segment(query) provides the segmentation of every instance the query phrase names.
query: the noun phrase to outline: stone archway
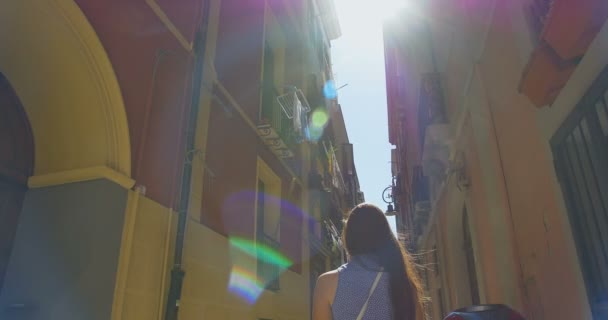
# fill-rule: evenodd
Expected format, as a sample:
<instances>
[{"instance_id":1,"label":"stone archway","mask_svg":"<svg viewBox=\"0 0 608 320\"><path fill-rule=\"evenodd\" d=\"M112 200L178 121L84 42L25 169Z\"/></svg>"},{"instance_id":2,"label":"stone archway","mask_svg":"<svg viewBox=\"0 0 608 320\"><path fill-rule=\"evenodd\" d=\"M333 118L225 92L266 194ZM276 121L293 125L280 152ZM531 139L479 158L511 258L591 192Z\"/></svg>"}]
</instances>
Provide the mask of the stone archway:
<instances>
[{"instance_id":1,"label":"stone archway","mask_svg":"<svg viewBox=\"0 0 608 320\"><path fill-rule=\"evenodd\" d=\"M6 183L0 185L0 235L0 275L4 280L0 287L0 317L17 312L17 318L72 319L110 319L128 192L135 182L131 178L131 153L127 118L120 88L109 59L97 35L74 0L20 0L16 1L0 1L0 72L11 87L0 98L0 175Z\"/></svg>"},{"instance_id":2,"label":"stone archway","mask_svg":"<svg viewBox=\"0 0 608 320\"><path fill-rule=\"evenodd\" d=\"M19 100L11 86L4 76L0 73L0 121L0 289L2 288L3 282L17 227L19 215L27 187L27 180L33 171L34 150L32 137L29 123Z\"/></svg>"},{"instance_id":3,"label":"stone archway","mask_svg":"<svg viewBox=\"0 0 608 320\"><path fill-rule=\"evenodd\" d=\"M63 176L63 180L87 180L77 175L92 175L90 168L105 168L117 175L128 179L131 175L130 146L126 114L119 86L109 59L95 32L76 3L71 0L22 0L0 2L0 70L9 81L22 104L30 122L35 142L35 168L29 185L38 186L59 183L57 176Z\"/></svg>"}]
</instances>

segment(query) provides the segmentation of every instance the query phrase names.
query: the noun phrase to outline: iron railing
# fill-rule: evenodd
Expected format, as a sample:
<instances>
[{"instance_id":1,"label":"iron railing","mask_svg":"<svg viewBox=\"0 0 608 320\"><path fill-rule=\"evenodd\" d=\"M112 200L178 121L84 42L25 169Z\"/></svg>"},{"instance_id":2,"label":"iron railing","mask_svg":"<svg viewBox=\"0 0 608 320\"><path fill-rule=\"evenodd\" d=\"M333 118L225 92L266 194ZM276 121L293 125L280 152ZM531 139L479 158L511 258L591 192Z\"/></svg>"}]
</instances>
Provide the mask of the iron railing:
<instances>
[{"instance_id":1,"label":"iron railing","mask_svg":"<svg viewBox=\"0 0 608 320\"><path fill-rule=\"evenodd\" d=\"M276 101L279 94L278 90L274 87L264 87L260 117L260 124L267 124L271 126L288 147L293 148L296 143L296 135L293 124L293 120L289 119L278 102Z\"/></svg>"},{"instance_id":2,"label":"iron railing","mask_svg":"<svg viewBox=\"0 0 608 320\"><path fill-rule=\"evenodd\" d=\"M418 121L420 144L421 151L423 149L426 133L427 126L438 124L443 124L447 123L447 117L440 81L439 73L427 73L422 76L420 91L418 111Z\"/></svg>"},{"instance_id":3,"label":"iron railing","mask_svg":"<svg viewBox=\"0 0 608 320\"><path fill-rule=\"evenodd\" d=\"M595 319L608 319L608 151L608 67L601 74L551 141L555 160L555 167L567 207L574 237L593 313Z\"/></svg>"}]
</instances>

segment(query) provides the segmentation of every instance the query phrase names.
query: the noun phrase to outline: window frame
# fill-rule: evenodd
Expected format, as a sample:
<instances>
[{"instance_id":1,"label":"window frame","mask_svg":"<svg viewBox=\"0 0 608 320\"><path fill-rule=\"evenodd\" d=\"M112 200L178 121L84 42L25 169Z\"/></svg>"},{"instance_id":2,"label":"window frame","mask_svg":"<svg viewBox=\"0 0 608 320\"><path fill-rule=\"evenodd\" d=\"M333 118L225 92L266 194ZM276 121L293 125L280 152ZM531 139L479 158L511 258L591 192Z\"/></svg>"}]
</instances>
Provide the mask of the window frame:
<instances>
[{"instance_id":1,"label":"window frame","mask_svg":"<svg viewBox=\"0 0 608 320\"><path fill-rule=\"evenodd\" d=\"M256 247L260 244L267 246L277 251L280 250L281 239L280 238L282 210L281 205L276 203L277 199L281 199L282 182L280 178L259 156L257 160L256 180L256 184L254 236ZM261 282L266 284L265 289L272 291L278 291L280 288L279 276L281 271L279 267L270 263L257 259L257 275ZM273 214L277 216L273 218L276 222L274 234L268 234L266 228L266 218ZM260 207L260 200L263 200L263 208ZM268 279L269 274L272 279Z\"/></svg>"},{"instance_id":2,"label":"window frame","mask_svg":"<svg viewBox=\"0 0 608 320\"><path fill-rule=\"evenodd\" d=\"M608 305L608 295L600 293L608 289L608 169L605 165L608 161L608 136L607 119L602 123L599 110L603 110L603 116L608 118L608 66L600 74L551 139L551 146L554 159L554 166L568 214L569 221L590 305L594 318L601 319L605 316Z\"/></svg>"}]
</instances>

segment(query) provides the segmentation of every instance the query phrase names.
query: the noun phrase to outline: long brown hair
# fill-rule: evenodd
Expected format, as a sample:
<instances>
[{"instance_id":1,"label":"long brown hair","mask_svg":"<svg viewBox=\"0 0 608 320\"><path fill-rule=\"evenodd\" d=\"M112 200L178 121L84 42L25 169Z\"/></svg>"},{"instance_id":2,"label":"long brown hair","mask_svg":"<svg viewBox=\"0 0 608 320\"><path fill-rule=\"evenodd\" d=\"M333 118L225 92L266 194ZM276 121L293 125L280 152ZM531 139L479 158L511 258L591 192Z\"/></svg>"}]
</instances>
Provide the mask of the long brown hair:
<instances>
[{"instance_id":1,"label":"long brown hair","mask_svg":"<svg viewBox=\"0 0 608 320\"><path fill-rule=\"evenodd\" d=\"M363 203L352 209L349 215L343 234L343 241L349 256L367 255L371 256L389 273L391 300L395 320L415 320L418 314L423 314L423 298L422 287L412 258L394 235L382 210L375 205Z\"/></svg>"}]
</instances>

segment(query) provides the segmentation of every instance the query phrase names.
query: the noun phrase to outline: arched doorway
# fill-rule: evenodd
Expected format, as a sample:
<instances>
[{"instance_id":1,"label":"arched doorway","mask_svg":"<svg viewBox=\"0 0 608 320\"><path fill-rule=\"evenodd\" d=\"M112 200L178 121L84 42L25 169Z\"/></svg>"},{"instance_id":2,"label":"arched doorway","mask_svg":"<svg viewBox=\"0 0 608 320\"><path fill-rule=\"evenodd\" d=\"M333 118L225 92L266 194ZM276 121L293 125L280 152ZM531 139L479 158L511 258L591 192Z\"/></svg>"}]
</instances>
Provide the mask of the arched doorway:
<instances>
[{"instance_id":1,"label":"arched doorway","mask_svg":"<svg viewBox=\"0 0 608 320\"><path fill-rule=\"evenodd\" d=\"M19 100L7 79L0 72L0 130L0 289L2 289L4 277L12 249L13 242L17 227L19 215L26 190L28 177L32 175L34 154L33 141L29 123Z\"/></svg>"},{"instance_id":2,"label":"arched doorway","mask_svg":"<svg viewBox=\"0 0 608 320\"><path fill-rule=\"evenodd\" d=\"M129 191L134 183L131 178L131 152L127 118L121 91L110 61L100 40L84 14L73 0L22 0L18 1L0 1L0 67L3 77L0 93L0 281L0 318L57 319L111 319L121 242Z\"/></svg>"},{"instance_id":3,"label":"arched doorway","mask_svg":"<svg viewBox=\"0 0 608 320\"><path fill-rule=\"evenodd\" d=\"M55 184L58 175L63 177L73 175L74 170L105 167L127 178L131 177L131 157L127 118L120 88L110 61L94 30L75 2L71 1L59 1L23 0L19 1L0 1L0 41L3 45L0 51L0 69L18 97L27 115L35 142L35 165L32 178L27 182L31 188Z\"/></svg>"}]
</instances>

